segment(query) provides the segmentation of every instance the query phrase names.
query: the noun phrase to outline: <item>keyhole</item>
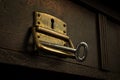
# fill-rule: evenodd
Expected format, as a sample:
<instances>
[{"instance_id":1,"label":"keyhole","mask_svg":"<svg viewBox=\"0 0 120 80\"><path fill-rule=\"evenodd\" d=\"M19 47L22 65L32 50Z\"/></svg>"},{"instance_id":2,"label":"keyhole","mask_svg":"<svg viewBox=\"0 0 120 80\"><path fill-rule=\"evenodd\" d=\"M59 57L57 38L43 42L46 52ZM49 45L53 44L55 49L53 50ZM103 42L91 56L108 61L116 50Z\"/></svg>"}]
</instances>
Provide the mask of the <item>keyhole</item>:
<instances>
[{"instance_id":1,"label":"keyhole","mask_svg":"<svg viewBox=\"0 0 120 80\"><path fill-rule=\"evenodd\" d=\"M54 29L54 19L51 19L51 28Z\"/></svg>"}]
</instances>

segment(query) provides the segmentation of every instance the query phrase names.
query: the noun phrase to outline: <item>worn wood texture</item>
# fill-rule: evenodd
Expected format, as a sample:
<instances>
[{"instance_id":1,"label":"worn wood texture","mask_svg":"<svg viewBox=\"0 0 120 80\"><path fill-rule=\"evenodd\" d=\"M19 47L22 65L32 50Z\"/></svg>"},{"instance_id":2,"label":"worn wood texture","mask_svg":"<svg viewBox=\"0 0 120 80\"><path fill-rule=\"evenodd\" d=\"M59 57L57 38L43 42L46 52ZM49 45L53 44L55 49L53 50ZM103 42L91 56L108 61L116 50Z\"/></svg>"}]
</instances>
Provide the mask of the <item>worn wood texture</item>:
<instances>
[{"instance_id":1,"label":"worn wood texture","mask_svg":"<svg viewBox=\"0 0 120 80\"><path fill-rule=\"evenodd\" d=\"M47 79L52 80L63 80L61 79L70 80L102 80L100 79L94 78L83 76L76 75L63 73L59 72L45 70L33 68L22 66L14 65L10 64L6 64L0 63L0 73L2 73L0 78L3 79L8 79L9 76L9 79L19 80L23 80L25 79L30 80L28 79L32 80L36 80L40 79L39 80L43 79L44 80L49 80Z\"/></svg>"},{"instance_id":2,"label":"worn wood texture","mask_svg":"<svg viewBox=\"0 0 120 80\"><path fill-rule=\"evenodd\" d=\"M101 49L101 53L102 69L103 69L115 72L120 72L120 67L119 69L120 65L119 59L120 53L119 55L120 49L119 51L120 47L120 41L119 43L120 37L120 24L117 22L116 22L112 19L105 16L106 15L99 14L99 19L100 35Z\"/></svg>"},{"instance_id":3,"label":"worn wood texture","mask_svg":"<svg viewBox=\"0 0 120 80\"><path fill-rule=\"evenodd\" d=\"M36 72L42 70L46 70L52 73L53 72L65 73L73 75L78 75L79 77L82 76L98 79L105 80L119 80L119 74L111 72L110 73L108 72L102 71L98 69L86 66L80 65L81 64L76 64L62 60L61 58L56 57L56 58L51 56L47 56L39 54L38 56L35 56L23 53L24 52L13 51L4 49L0 49L0 63L4 64L2 65L1 66L1 73L2 71L7 72L6 75L7 76L8 71L13 70L14 72L16 69L16 67L14 67L15 66L22 67L24 68L24 65L27 69L32 68L33 68L32 70L33 72L34 70L36 75L40 75ZM13 67L14 68L12 69L10 68L9 65L13 65ZM20 73L16 72L16 75ZM3 65L5 64L8 65L8 66ZM38 70L36 71L34 69L36 69ZM30 69L29 72L31 72ZM27 77L27 76L28 75L24 76ZM20 66L18 66L19 64ZM3 75L4 77L4 74Z\"/></svg>"},{"instance_id":4,"label":"worn wood texture","mask_svg":"<svg viewBox=\"0 0 120 80\"><path fill-rule=\"evenodd\" d=\"M3 63L7 63L12 64L25 66L35 68L48 70L53 71L78 75L102 79L107 79L107 78L111 79L111 77L117 80L117 79L119 75L115 73L110 73L102 71L98 69L99 67L98 59L99 55L98 55L100 50L98 37L99 37L98 31L99 31L97 19L97 13L81 6L79 4L74 3L74 1L68 0L16 0L11 2L10 0L0 0L0 62ZM38 53L33 52L33 47L31 31L30 29L33 25L33 13L34 11L38 11L47 13L59 18L65 22L67 23L68 28L68 35L72 40L74 45L76 46L79 42L83 41L87 42L89 47L88 51L88 55L85 61L83 62L78 62L74 59L70 58L65 58L54 55L52 55L48 52L45 52L41 51ZM113 35L115 33L116 35L116 31L113 31ZM109 41L111 42L114 40L112 39ZM119 51L118 47L116 51ZM115 65L114 68L116 69ZM111 49L111 47L108 48ZM117 55L119 55L118 52ZM113 63L114 62L110 63L113 64Z\"/></svg>"},{"instance_id":5,"label":"worn wood texture","mask_svg":"<svg viewBox=\"0 0 120 80\"><path fill-rule=\"evenodd\" d=\"M108 26L107 24L108 28L108 33L105 35L109 36L107 37L108 45L108 55L109 67L111 71L115 72L119 72L120 74L120 61L119 63L120 59L119 56L120 58L120 24L108 18L107 17L107 22Z\"/></svg>"},{"instance_id":6,"label":"worn wood texture","mask_svg":"<svg viewBox=\"0 0 120 80\"><path fill-rule=\"evenodd\" d=\"M119 21L120 21L120 14L119 16L120 12L119 6L120 7L118 0L117 2L117 0L113 1L115 0L74 0L81 3L82 2L87 3L84 5L86 5L90 8L91 6L92 9L97 11L105 15L113 18Z\"/></svg>"},{"instance_id":7,"label":"worn wood texture","mask_svg":"<svg viewBox=\"0 0 120 80\"><path fill-rule=\"evenodd\" d=\"M70 62L64 61L60 58L47 56L39 54L40 55L36 56L25 54L21 52L17 52L9 50L4 49L0 49L0 63L7 63L7 65L9 61L9 64L19 65L28 67L29 68L41 69L46 70L58 72L71 74L76 75L86 76L88 77L100 79L105 79L110 76L109 75L109 74L106 73L94 68L92 68L85 66L77 64L72 63Z\"/></svg>"},{"instance_id":8,"label":"worn wood texture","mask_svg":"<svg viewBox=\"0 0 120 80\"><path fill-rule=\"evenodd\" d=\"M107 23L107 21L106 16L102 15L103 14L98 14L99 22L99 26L100 40L100 45L101 51L100 49L101 53L100 57L101 59L101 65L102 69L109 70L108 60L108 56L109 52L108 54L108 48L107 35L106 36L107 32L108 29L106 28L108 28Z\"/></svg>"},{"instance_id":9,"label":"worn wood texture","mask_svg":"<svg viewBox=\"0 0 120 80\"><path fill-rule=\"evenodd\" d=\"M31 37L31 33L29 30L29 28L33 26L33 12L36 11L44 12L52 15L59 18L68 24L68 35L72 40L75 46L80 42L83 41L87 42L89 47L88 54L88 55L85 61L78 64L88 65L86 66L94 67L98 68L98 53L97 42L96 19L96 15L95 13L88 10L68 0L56 0L52 1L48 0L26 0L17 0L12 2L10 1L4 0L0 2L1 6L0 13L0 28L1 26L0 33L1 31L0 38L0 47L3 48L19 51L24 51L27 49L25 48L30 48L32 47L32 43L28 42L32 40ZM70 60L74 63L76 63L76 61L74 60ZM41 54L43 54L42 51Z\"/></svg>"}]
</instances>

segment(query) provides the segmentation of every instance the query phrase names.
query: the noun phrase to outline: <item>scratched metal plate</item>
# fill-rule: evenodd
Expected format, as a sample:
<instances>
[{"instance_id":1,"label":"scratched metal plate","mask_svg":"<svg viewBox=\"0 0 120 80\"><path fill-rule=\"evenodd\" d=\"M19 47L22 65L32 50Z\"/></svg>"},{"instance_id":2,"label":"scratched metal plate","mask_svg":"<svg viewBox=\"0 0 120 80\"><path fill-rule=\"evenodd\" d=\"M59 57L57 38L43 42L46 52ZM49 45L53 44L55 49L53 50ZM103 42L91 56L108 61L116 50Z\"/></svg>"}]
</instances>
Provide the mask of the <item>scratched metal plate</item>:
<instances>
[{"instance_id":1,"label":"scratched metal plate","mask_svg":"<svg viewBox=\"0 0 120 80\"><path fill-rule=\"evenodd\" d=\"M41 27L54 31L64 35L66 35L67 30L66 27L67 29L66 23L59 19L55 17L48 14L39 12L35 12L35 26L40 27ZM43 34L41 31L41 33L37 32L37 35L40 41L43 41L52 43L60 45L64 45L67 43L63 40L55 37L51 37L53 36L47 34Z\"/></svg>"}]
</instances>

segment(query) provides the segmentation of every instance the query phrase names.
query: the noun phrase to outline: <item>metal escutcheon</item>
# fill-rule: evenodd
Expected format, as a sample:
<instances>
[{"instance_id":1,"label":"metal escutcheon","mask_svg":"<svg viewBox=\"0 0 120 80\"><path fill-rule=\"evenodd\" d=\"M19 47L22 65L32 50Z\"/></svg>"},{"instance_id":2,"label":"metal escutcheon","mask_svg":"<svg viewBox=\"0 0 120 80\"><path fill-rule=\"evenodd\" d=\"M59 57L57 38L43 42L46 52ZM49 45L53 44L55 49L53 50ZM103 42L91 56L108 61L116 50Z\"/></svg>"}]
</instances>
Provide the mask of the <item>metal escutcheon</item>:
<instances>
[{"instance_id":1,"label":"metal escutcheon","mask_svg":"<svg viewBox=\"0 0 120 80\"><path fill-rule=\"evenodd\" d=\"M61 20L55 17L48 14L39 12L35 12L34 19L34 27L32 29L33 36L34 42L37 48L38 49L42 49L53 52L64 55L70 57L75 57L77 61L84 61L86 59L88 51L88 46L86 42L81 42L77 45L76 49L75 49L73 44L71 40L67 35L67 24ZM83 53L80 53L82 47L84 48ZM80 58L80 54L84 54L81 56Z\"/></svg>"}]
</instances>

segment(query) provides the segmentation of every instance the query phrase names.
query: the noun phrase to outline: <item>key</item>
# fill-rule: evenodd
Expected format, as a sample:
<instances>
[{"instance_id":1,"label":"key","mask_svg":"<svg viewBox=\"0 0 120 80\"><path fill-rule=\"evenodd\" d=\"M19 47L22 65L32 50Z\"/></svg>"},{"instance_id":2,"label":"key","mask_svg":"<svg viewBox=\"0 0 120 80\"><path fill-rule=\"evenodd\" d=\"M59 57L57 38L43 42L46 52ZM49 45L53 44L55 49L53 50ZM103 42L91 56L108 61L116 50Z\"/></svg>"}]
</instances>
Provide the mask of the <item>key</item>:
<instances>
[{"instance_id":1,"label":"key","mask_svg":"<svg viewBox=\"0 0 120 80\"><path fill-rule=\"evenodd\" d=\"M46 46L47 46L58 49L71 52L74 53L74 54L76 58L76 60L81 61L85 60L87 56L88 50L88 46L86 42L81 42L77 45L76 49L68 47L55 44L46 42L42 42L40 43ZM84 48L83 56L82 57L78 56L80 55L80 49L81 47L85 47Z\"/></svg>"}]
</instances>

